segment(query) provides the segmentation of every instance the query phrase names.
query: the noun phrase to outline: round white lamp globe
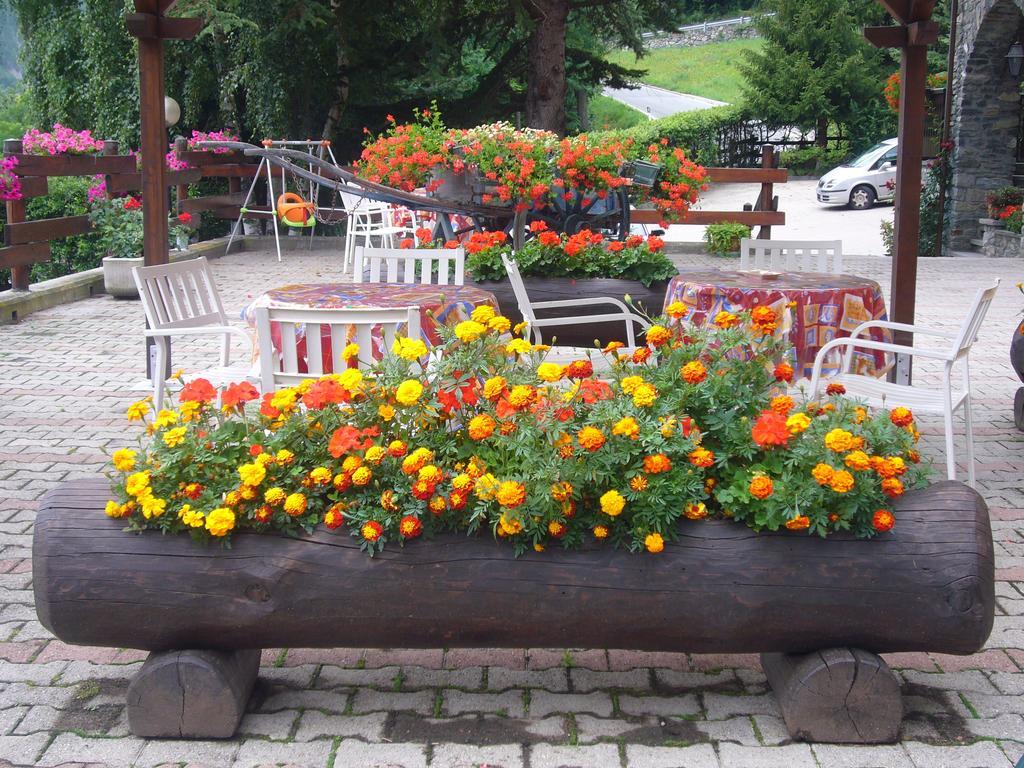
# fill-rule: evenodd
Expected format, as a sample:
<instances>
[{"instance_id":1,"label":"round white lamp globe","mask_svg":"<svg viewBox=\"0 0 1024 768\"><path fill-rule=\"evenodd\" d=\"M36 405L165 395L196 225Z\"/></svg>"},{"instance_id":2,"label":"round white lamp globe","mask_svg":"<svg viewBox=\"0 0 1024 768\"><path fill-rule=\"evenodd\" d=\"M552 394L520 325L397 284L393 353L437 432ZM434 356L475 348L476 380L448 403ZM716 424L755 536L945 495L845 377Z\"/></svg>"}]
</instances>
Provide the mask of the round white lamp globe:
<instances>
[{"instance_id":1,"label":"round white lamp globe","mask_svg":"<svg viewBox=\"0 0 1024 768\"><path fill-rule=\"evenodd\" d=\"M168 127L175 125L179 120L181 116L180 106L178 104L173 98L165 96L164 103L165 125Z\"/></svg>"}]
</instances>

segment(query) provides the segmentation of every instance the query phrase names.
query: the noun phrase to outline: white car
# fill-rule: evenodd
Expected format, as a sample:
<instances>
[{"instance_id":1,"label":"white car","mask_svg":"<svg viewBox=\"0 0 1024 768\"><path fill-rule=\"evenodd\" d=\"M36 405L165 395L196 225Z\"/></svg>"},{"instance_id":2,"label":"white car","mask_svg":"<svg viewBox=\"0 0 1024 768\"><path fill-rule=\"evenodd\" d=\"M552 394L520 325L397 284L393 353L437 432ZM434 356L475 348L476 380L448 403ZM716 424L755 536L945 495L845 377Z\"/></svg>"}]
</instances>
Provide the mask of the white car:
<instances>
[{"instance_id":1,"label":"white car","mask_svg":"<svg viewBox=\"0 0 1024 768\"><path fill-rule=\"evenodd\" d=\"M855 159L836 168L824 175L819 181L816 191L818 203L831 205L847 205L855 209L868 209L877 201L890 201L894 196L898 143L896 137L879 143Z\"/></svg>"}]
</instances>

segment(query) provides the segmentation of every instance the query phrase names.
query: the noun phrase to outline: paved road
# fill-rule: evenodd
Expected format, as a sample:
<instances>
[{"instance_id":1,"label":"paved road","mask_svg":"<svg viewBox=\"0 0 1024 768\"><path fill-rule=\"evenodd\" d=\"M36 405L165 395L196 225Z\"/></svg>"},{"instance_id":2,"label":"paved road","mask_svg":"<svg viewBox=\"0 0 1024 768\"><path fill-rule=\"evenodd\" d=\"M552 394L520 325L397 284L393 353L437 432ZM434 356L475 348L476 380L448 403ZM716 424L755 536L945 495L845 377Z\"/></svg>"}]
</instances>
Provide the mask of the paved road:
<instances>
[{"instance_id":1,"label":"paved road","mask_svg":"<svg viewBox=\"0 0 1024 768\"><path fill-rule=\"evenodd\" d=\"M646 114L653 119L667 116L681 112L694 111L723 105L726 103L688 94L684 94L649 85L640 85L635 89L604 89L604 95L633 107Z\"/></svg>"}]
</instances>

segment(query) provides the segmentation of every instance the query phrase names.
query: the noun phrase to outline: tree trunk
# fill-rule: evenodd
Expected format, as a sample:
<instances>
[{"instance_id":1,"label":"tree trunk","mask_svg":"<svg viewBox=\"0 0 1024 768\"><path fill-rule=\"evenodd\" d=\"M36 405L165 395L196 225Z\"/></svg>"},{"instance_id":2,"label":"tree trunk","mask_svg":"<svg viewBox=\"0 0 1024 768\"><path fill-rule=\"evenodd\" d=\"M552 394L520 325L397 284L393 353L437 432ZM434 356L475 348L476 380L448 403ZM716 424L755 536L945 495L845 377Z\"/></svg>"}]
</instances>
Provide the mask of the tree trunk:
<instances>
[{"instance_id":1,"label":"tree trunk","mask_svg":"<svg viewBox=\"0 0 1024 768\"><path fill-rule=\"evenodd\" d=\"M529 127L548 130L563 136L565 130L565 111L564 104L567 90L566 67L565 63L567 20L569 12L569 0L528 0L525 5L534 25L528 44L529 69L526 102L526 122Z\"/></svg>"},{"instance_id":2,"label":"tree trunk","mask_svg":"<svg viewBox=\"0 0 1024 768\"><path fill-rule=\"evenodd\" d=\"M350 80L348 72L349 61L347 54L347 50L343 36L344 25L340 15L340 0L333 0L332 5L337 25L337 78L333 100L324 123L321 133L321 139L330 140L335 131L346 108L350 89Z\"/></svg>"},{"instance_id":3,"label":"tree trunk","mask_svg":"<svg viewBox=\"0 0 1024 768\"><path fill-rule=\"evenodd\" d=\"M586 132L590 130L589 110L589 95L585 87L580 87L576 89L577 105L577 113L579 124L579 131Z\"/></svg>"},{"instance_id":4,"label":"tree trunk","mask_svg":"<svg viewBox=\"0 0 1024 768\"><path fill-rule=\"evenodd\" d=\"M816 145L822 148L826 148L828 139L828 117L820 116L817 121L815 140Z\"/></svg>"}]
</instances>

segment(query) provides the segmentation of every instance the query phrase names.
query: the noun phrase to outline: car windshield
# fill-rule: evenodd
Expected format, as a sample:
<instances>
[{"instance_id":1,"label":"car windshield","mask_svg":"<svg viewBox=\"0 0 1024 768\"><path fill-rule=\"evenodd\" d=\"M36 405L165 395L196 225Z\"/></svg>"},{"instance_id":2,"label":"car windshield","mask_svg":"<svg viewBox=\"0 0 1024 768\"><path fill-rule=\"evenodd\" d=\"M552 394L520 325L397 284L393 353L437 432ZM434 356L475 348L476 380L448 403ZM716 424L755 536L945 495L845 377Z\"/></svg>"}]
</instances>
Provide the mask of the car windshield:
<instances>
[{"instance_id":1,"label":"car windshield","mask_svg":"<svg viewBox=\"0 0 1024 768\"><path fill-rule=\"evenodd\" d=\"M850 167L862 168L870 166L878 157L880 153L891 146L886 143L879 143L858 157L850 161L846 164Z\"/></svg>"}]
</instances>

